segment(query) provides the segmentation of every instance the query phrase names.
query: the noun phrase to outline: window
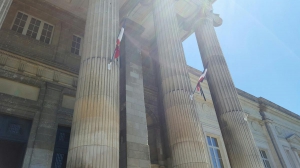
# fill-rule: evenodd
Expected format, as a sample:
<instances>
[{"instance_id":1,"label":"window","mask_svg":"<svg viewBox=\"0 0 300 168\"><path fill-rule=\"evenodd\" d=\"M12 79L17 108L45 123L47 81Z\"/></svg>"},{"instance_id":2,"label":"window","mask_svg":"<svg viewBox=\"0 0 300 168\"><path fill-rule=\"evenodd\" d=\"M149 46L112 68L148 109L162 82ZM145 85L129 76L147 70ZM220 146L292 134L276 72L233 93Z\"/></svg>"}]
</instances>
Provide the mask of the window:
<instances>
[{"instance_id":1,"label":"window","mask_svg":"<svg viewBox=\"0 0 300 168\"><path fill-rule=\"evenodd\" d=\"M287 157L292 168L296 168L296 166L293 160L289 150L287 149L285 149L285 151L287 155Z\"/></svg>"},{"instance_id":2,"label":"window","mask_svg":"<svg viewBox=\"0 0 300 168\"><path fill-rule=\"evenodd\" d=\"M70 134L71 128L67 127L58 126L56 137L56 138L53 155L51 168L64 168L66 167L68 151L70 136Z\"/></svg>"},{"instance_id":3,"label":"window","mask_svg":"<svg viewBox=\"0 0 300 168\"><path fill-rule=\"evenodd\" d=\"M207 140L208 144L211 157L212 163L212 167L215 168L224 168L219 147L217 140L218 139L208 136L207 135Z\"/></svg>"},{"instance_id":4,"label":"window","mask_svg":"<svg viewBox=\"0 0 300 168\"><path fill-rule=\"evenodd\" d=\"M73 35L72 45L71 48L71 52L77 55L81 54L80 53L81 39L82 38L75 35Z\"/></svg>"},{"instance_id":5,"label":"window","mask_svg":"<svg viewBox=\"0 0 300 168\"><path fill-rule=\"evenodd\" d=\"M22 33L25 26L25 24L28 18L28 15L26 15L22 13L18 12L17 16L13 25L12 30L17 31L17 32Z\"/></svg>"},{"instance_id":6,"label":"window","mask_svg":"<svg viewBox=\"0 0 300 168\"><path fill-rule=\"evenodd\" d=\"M269 161L267 157L267 155L265 151L260 149L259 151L264 164L265 168L271 168L271 166Z\"/></svg>"},{"instance_id":7,"label":"window","mask_svg":"<svg viewBox=\"0 0 300 168\"><path fill-rule=\"evenodd\" d=\"M42 33L40 39L40 41L44 42L48 44L50 43L51 36L52 34L53 26L50 25L46 23L45 22L43 28Z\"/></svg>"},{"instance_id":8,"label":"window","mask_svg":"<svg viewBox=\"0 0 300 168\"><path fill-rule=\"evenodd\" d=\"M14 22L11 29L17 32L43 42L49 44L50 44L53 31L53 26L43 21L26 14L22 13L23 12L18 12Z\"/></svg>"}]
</instances>

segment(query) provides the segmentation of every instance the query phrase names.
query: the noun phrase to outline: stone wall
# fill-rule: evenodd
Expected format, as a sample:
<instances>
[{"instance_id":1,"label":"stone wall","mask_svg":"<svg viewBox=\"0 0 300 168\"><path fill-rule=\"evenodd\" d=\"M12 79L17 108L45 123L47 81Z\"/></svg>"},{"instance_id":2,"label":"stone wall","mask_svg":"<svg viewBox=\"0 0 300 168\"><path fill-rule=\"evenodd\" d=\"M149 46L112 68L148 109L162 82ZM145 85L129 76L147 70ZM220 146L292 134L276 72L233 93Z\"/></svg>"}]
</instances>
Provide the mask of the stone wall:
<instances>
[{"instance_id":1,"label":"stone wall","mask_svg":"<svg viewBox=\"0 0 300 168\"><path fill-rule=\"evenodd\" d=\"M79 65L81 57L72 53L71 52L72 39L73 34L84 38L84 31L85 21L81 19L77 18L71 14L54 7L44 2L39 1L37 2L30 0L15 0L12 4L9 10L6 18L0 31L0 49L2 49L28 58L42 62L55 67L69 71L74 73L78 73L79 69ZM31 38L11 30L12 25L18 11L31 15L39 19L54 25L54 29L50 45Z\"/></svg>"}]
</instances>

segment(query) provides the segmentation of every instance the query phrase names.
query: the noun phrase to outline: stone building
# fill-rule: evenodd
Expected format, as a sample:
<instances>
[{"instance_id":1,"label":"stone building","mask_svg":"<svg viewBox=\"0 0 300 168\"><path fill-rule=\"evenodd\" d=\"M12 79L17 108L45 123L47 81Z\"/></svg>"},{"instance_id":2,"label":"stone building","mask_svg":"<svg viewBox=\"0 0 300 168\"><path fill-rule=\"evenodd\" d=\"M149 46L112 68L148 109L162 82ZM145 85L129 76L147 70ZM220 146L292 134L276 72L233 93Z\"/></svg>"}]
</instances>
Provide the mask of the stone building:
<instances>
[{"instance_id":1,"label":"stone building","mask_svg":"<svg viewBox=\"0 0 300 168\"><path fill-rule=\"evenodd\" d=\"M215 33L214 26L220 26L223 20L216 14L212 13L213 0L36 0L0 0L0 167L6 168L89 167L114 168L200 168L204 167L225 168L300 168L300 116L293 113L263 98L259 98L235 88ZM207 101L197 93L192 101L189 96L202 72L187 66L181 42L195 31L203 63L209 70L206 79L202 85ZM113 61L109 71L108 64L115 48L117 36L122 24L125 28L125 33L120 47L121 57Z\"/></svg>"}]
</instances>

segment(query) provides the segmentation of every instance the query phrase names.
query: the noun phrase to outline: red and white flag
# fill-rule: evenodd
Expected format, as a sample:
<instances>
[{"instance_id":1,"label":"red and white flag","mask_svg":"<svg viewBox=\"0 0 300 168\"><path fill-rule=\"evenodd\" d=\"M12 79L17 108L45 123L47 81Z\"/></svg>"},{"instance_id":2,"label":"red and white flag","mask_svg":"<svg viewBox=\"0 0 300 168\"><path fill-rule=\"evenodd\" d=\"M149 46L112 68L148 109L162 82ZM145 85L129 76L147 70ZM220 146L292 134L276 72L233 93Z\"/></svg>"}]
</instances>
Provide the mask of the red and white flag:
<instances>
[{"instance_id":1,"label":"red and white flag","mask_svg":"<svg viewBox=\"0 0 300 168\"><path fill-rule=\"evenodd\" d=\"M111 58L110 63L109 62L108 67L109 71L111 68L111 64L113 60L113 59L117 59L120 55L120 47L121 41L123 37L124 31L124 26L122 26L116 42L116 47L114 51L113 58Z\"/></svg>"},{"instance_id":2,"label":"red and white flag","mask_svg":"<svg viewBox=\"0 0 300 168\"><path fill-rule=\"evenodd\" d=\"M190 99L193 100L193 96L196 90L199 91L200 91L200 92L206 102L206 99L203 91L201 87L200 83L203 82L203 81L205 78L207 72L207 68L206 67L204 71L199 78L198 82L197 83L196 87L190 96Z\"/></svg>"},{"instance_id":3,"label":"red and white flag","mask_svg":"<svg viewBox=\"0 0 300 168\"><path fill-rule=\"evenodd\" d=\"M200 91L200 83L203 82L204 79L206 75L207 71L207 69L205 69L201 76L199 78L197 85L197 91Z\"/></svg>"},{"instance_id":4,"label":"red and white flag","mask_svg":"<svg viewBox=\"0 0 300 168\"><path fill-rule=\"evenodd\" d=\"M120 45L124 32L124 27L122 27L116 42L116 47L114 53L114 59L117 59L120 55Z\"/></svg>"}]
</instances>

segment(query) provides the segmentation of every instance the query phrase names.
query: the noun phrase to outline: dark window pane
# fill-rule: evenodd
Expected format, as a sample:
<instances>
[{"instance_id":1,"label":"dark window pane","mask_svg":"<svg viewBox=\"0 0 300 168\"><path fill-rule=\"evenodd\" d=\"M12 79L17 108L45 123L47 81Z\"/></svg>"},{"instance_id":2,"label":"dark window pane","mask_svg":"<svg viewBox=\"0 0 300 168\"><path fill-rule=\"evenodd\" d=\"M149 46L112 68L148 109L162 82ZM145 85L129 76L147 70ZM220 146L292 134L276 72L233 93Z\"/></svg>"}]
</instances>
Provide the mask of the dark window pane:
<instances>
[{"instance_id":1,"label":"dark window pane","mask_svg":"<svg viewBox=\"0 0 300 168\"><path fill-rule=\"evenodd\" d=\"M45 23L44 25L44 29L46 29L47 31L48 26L49 25Z\"/></svg>"},{"instance_id":2,"label":"dark window pane","mask_svg":"<svg viewBox=\"0 0 300 168\"><path fill-rule=\"evenodd\" d=\"M78 49L80 48L80 44L78 42L76 45L77 50Z\"/></svg>"},{"instance_id":3,"label":"dark window pane","mask_svg":"<svg viewBox=\"0 0 300 168\"><path fill-rule=\"evenodd\" d=\"M21 132L21 125L17 124L10 124L8 129L8 133L13 134L20 134Z\"/></svg>"},{"instance_id":4,"label":"dark window pane","mask_svg":"<svg viewBox=\"0 0 300 168\"><path fill-rule=\"evenodd\" d=\"M40 41L43 41L44 43L45 37L43 36L41 36Z\"/></svg>"},{"instance_id":5,"label":"dark window pane","mask_svg":"<svg viewBox=\"0 0 300 168\"><path fill-rule=\"evenodd\" d=\"M23 14L22 20L26 21L28 17L28 16Z\"/></svg>"},{"instance_id":6,"label":"dark window pane","mask_svg":"<svg viewBox=\"0 0 300 168\"><path fill-rule=\"evenodd\" d=\"M46 30L43 29L42 34L42 35L46 35Z\"/></svg>"},{"instance_id":7,"label":"dark window pane","mask_svg":"<svg viewBox=\"0 0 300 168\"><path fill-rule=\"evenodd\" d=\"M77 38L77 42L80 43L81 39L82 38Z\"/></svg>"},{"instance_id":8,"label":"dark window pane","mask_svg":"<svg viewBox=\"0 0 300 168\"><path fill-rule=\"evenodd\" d=\"M23 14L19 12L18 11L17 18L21 18Z\"/></svg>"},{"instance_id":9,"label":"dark window pane","mask_svg":"<svg viewBox=\"0 0 300 168\"><path fill-rule=\"evenodd\" d=\"M28 30L26 34L26 35L30 36L32 32L29 30Z\"/></svg>"},{"instance_id":10,"label":"dark window pane","mask_svg":"<svg viewBox=\"0 0 300 168\"><path fill-rule=\"evenodd\" d=\"M53 28L54 27L49 25L48 30L51 31L52 31Z\"/></svg>"},{"instance_id":11,"label":"dark window pane","mask_svg":"<svg viewBox=\"0 0 300 168\"><path fill-rule=\"evenodd\" d=\"M53 167L58 168L62 168L64 157L66 155L59 153L57 153L55 159L55 166Z\"/></svg>"},{"instance_id":12,"label":"dark window pane","mask_svg":"<svg viewBox=\"0 0 300 168\"><path fill-rule=\"evenodd\" d=\"M263 158L267 159L267 157L265 151L262 151Z\"/></svg>"},{"instance_id":13,"label":"dark window pane","mask_svg":"<svg viewBox=\"0 0 300 168\"><path fill-rule=\"evenodd\" d=\"M35 24L35 20L36 21L33 17L31 20L31 24Z\"/></svg>"},{"instance_id":14,"label":"dark window pane","mask_svg":"<svg viewBox=\"0 0 300 168\"><path fill-rule=\"evenodd\" d=\"M74 42L72 42L72 47L75 47L76 45L76 43Z\"/></svg>"},{"instance_id":15,"label":"dark window pane","mask_svg":"<svg viewBox=\"0 0 300 168\"><path fill-rule=\"evenodd\" d=\"M47 32L47 37L51 38L49 37L51 37L51 32Z\"/></svg>"},{"instance_id":16,"label":"dark window pane","mask_svg":"<svg viewBox=\"0 0 300 168\"><path fill-rule=\"evenodd\" d=\"M49 44L50 42L50 38L46 38L45 43Z\"/></svg>"},{"instance_id":17,"label":"dark window pane","mask_svg":"<svg viewBox=\"0 0 300 168\"><path fill-rule=\"evenodd\" d=\"M38 32L38 28L40 27L35 26L34 29L35 32Z\"/></svg>"},{"instance_id":18,"label":"dark window pane","mask_svg":"<svg viewBox=\"0 0 300 168\"><path fill-rule=\"evenodd\" d=\"M271 168L270 164L268 160L265 160L265 161L267 168Z\"/></svg>"},{"instance_id":19,"label":"dark window pane","mask_svg":"<svg viewBox=\"0 0 300 168\"><path fill-rule=\"evenodd\" d=\"M18 25L19 25L20 21L21 20L17 18L15 21L15 24Z\"/></svg>"},{"instance_id":20,"label":"dark window pane","mask_svg":"<svg viewBox=\"0 0 300 168\"><path fill-rule=\"evenodd\" d=\"M75 54L79 55L79 50L77 50L76 49Z\"/></svg>"},{"instance_id":21,"label":"dark window pane","mask_svg":"<svg viewBox=\"0 0 300 168\"><path fill-rule=\"evenodd\" d=\"M25 21L21 21L20 26L24 27L25 25Z\"/></svg>"},{"instance_id":22,"label":"dark window pane","mask_svg":"<svg viewBox=\"0 0 300 168\"><path fill-rule=\"evenodd\" d=\"M15 25L12 27L12 30L16 31L18 27Z\"/></svg>"},{"instance_id":23,"label":"dark window pane","mask_svg":"<svg viewBox=\"0 0 300 168\"><path fill-rule=\"evenodd\" d=\"M29 30L33 30L33 26L34 27L31 23L28 28Z\"/></svg>"},{"instance_id":24,"label":"dark window pane","mask_svg":"<svg viewBox=\"0 0 300 168\"><path fill-rule=\"evenodd\" d=\"M19 27L17 31L17 32L22 33L23 29L22 27Z\"/></svg>"},{"instance_id":25,"label":"dark window pane","mask_svg":"<svg viewBox=\"0 0 300 168\"><path fill-rule=\"evenodd\" d=\"M35 33L32 33L32 38L36 38L37 34L38 33L33 32Z\"/></svg>"},{"instance_id":26,"label":"dark window pane","mask_svg":"<svg viewBox=\"0 0 300 168\"><path fill-rule=\"evenodd\" d=\"M37 20L36 23L37 26L39 26L41 22L42 21Z\"/></svg>"}]
</instances>

